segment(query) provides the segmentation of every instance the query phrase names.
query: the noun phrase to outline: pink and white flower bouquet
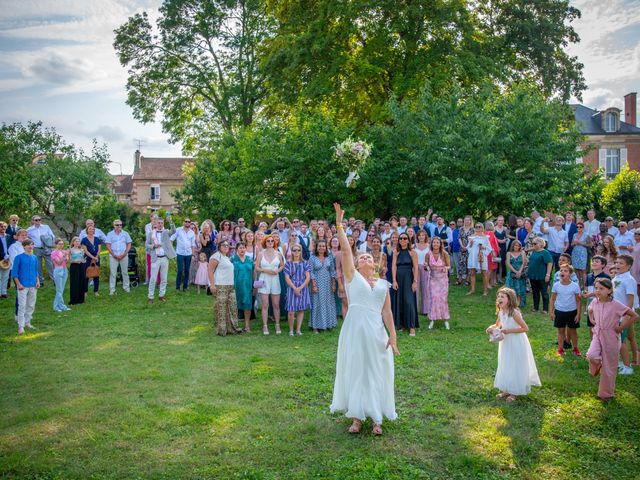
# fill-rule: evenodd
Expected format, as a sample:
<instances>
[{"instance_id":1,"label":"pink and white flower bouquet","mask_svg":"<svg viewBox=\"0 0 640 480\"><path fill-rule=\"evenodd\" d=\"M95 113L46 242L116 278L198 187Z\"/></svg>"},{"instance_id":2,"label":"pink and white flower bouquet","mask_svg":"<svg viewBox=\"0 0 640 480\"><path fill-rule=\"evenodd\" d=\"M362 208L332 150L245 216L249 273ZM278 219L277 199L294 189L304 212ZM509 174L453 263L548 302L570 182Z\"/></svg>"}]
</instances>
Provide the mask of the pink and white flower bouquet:
<instances>
[{"instance_id":1,"label":"pink and white flower bouquet","mask_svg":"<svg viewBox=\"0 0 640 480\"><path fill-rule=\"evenodd\" d=\"M355 183L359 178L358 171L370 156L372 147L364 141L360 140L354 141L350 137L333 147L335 159L345 165L348 169L349 175L345 181L346 187L355 187Z\"/></svg>"}]
</instances>

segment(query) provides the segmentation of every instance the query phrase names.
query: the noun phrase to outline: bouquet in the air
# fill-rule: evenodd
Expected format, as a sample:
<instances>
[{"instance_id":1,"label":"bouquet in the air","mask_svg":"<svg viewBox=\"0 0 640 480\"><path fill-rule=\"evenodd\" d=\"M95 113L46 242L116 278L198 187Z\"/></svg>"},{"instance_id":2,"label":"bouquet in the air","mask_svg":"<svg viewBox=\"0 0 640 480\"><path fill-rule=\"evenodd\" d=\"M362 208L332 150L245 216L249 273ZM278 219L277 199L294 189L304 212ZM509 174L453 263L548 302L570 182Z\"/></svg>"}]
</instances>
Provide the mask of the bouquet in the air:
<instances>
[{"instance_id":1,"label":"bouquet in the air","mask_svg":"<svg viewBox=\"0 0 640 480\"><path fill-rule=\"evenodd\" d=\"M353 141L350 137L333 147L335 159L342 163L347 167L349 174L345 182L347 187L355 187L355 183L359 178L358 172L370 155L371 151L371 146L367 143L361 140Z\"/></svg>"}]
</instances>

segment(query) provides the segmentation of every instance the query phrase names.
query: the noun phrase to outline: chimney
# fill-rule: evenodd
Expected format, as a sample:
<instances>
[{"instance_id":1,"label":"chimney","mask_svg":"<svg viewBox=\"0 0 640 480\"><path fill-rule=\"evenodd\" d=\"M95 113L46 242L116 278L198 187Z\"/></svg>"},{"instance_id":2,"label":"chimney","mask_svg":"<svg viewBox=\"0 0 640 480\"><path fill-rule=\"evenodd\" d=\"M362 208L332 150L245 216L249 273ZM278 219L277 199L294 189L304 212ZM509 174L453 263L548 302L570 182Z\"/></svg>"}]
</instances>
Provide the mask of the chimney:
<instances>
[{"instance_id":1,"label":"chimney","mask_svg":"<svg viewBox=\"0 0 640 480\"><path fill-rule=\"evenodd\" d=\"M134 154L134 173L136 173L139 171L140 167L141 154L140 150L136 150ZM635 109L634 111L634 116L635 114Z\"/></svg>"},{"instance_id":2,"label":"chimney","mask_svg":"<svg viewBox=\"0 0 640 480\"><path fill-rule=\"evenodd\" d=\"M636 115L637 101L637 92L633 92L628 94L624 96L625 102L625 122L630 124L637 127L636 121L637 119Z\"/></svg>"}]
</instances>

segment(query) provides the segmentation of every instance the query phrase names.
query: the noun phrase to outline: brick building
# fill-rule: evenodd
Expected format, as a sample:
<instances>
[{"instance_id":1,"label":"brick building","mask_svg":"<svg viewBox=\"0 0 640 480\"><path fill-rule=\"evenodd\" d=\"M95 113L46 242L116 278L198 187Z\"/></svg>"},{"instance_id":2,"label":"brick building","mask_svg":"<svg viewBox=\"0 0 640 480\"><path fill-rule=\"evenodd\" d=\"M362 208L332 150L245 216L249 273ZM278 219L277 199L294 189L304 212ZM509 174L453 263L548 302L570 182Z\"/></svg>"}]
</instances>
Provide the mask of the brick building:
<instances>
[{"instance_id":1,"label":"brick building","mask_svg":"<svg viewBox=\"0 0 640 480\"><path fill-rule=\"evenodd\" d=\"M584 157L578 159L578 163L583 163L595 169L602 168L606 178L610 179L615 177L625 165L634 170L640 171L640 128L636 127L637 94L633 92L625 95L624 100L625 109L623 118L622 111L614 106L601 111L595 110L579 104L571 105L577 122L586 139L582 146L584 149L592 148Z\"/></svg>"},{"instance_id":2,"label":"brick building","mask_svg":"<svg viewBox=\"0 0 640 480\"><path fill-rule=\"evenodd\" d=\"M192 158L163 158L143 157L140 152L136 150L135 157L134 173L130 175L114 175L114 185L113 189L119 201L130 204L134 209L141 211L163 209L170 211L176 208L177 204L172 194L183 185L184 177L182 169L185 162Z\"/></svg>"}]
</instances>

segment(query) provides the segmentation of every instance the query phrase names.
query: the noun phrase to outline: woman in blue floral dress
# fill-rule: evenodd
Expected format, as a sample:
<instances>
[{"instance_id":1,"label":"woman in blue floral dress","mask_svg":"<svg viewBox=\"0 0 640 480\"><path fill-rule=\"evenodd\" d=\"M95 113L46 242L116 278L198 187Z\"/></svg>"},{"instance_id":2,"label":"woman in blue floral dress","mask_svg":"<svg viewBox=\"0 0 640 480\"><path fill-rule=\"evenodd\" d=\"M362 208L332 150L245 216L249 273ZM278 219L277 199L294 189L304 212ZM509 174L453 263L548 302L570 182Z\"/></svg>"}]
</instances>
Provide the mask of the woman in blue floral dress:
<instances>
[{"instance_id":1,"label":"woman in blue floral dress","mask_svg":"<svg viewBox=\"0 0 640 480\"><path fill-rule=\"evenodd\" d=\"M327 244L325 240L318 240L315 244L314 254L310 256L312 294L311 299L312 306L309 324L316 334L320 330L329 330L337 325L336 307L334 299L334 293L336 288L334 263L332 257L327 255Z\"/></svg>"}]
</instances>

